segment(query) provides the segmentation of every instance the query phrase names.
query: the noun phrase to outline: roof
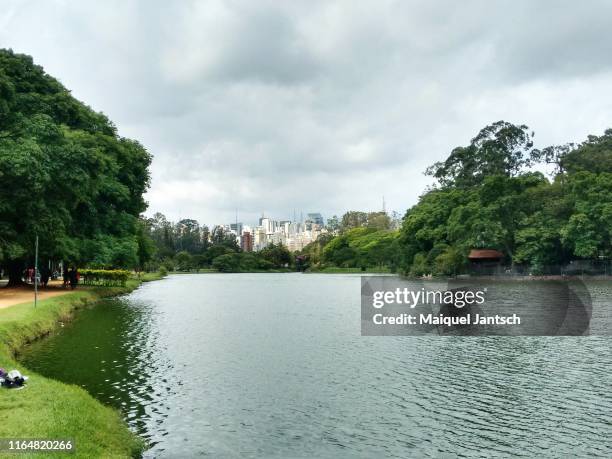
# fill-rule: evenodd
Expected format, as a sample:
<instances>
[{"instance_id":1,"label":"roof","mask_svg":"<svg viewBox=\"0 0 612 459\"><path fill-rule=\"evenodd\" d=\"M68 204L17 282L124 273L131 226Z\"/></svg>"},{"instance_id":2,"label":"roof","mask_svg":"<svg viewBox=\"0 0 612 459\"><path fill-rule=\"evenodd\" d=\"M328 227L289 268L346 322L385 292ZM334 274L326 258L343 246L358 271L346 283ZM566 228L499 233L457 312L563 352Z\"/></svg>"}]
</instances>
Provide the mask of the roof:
<instances>
[{"instance_id":1,"label":"roof","mask_svg":"<svg viewBox=\"0 0 612 459\"><path fill-rule=\"evenodd\" d=\"M504 257L503 253L496 250L490 249L472 249L468 255L468 259L472 260L487 259L500 259Z\"/></svg>"}]
</instances>

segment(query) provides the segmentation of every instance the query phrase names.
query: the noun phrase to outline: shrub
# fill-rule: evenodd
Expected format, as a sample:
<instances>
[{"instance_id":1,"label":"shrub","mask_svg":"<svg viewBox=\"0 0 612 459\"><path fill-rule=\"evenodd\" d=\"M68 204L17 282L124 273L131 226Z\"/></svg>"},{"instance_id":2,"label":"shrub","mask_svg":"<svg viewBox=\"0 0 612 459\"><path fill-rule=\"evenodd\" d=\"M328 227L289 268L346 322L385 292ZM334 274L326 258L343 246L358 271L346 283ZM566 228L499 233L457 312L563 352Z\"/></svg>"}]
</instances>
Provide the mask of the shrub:
<instances>
[{"instance_id":1,"label":"shrub","mask_svg":"<svg viewBox=\"0 0 612 459\"><path fill-rule=\"evenodd\" d=\"M92 269L84 269L80 271L82 284L87 285L112 286L124 286L130 275L130 271L124 270L114 270Z\"/></svg>"}]
</instances>

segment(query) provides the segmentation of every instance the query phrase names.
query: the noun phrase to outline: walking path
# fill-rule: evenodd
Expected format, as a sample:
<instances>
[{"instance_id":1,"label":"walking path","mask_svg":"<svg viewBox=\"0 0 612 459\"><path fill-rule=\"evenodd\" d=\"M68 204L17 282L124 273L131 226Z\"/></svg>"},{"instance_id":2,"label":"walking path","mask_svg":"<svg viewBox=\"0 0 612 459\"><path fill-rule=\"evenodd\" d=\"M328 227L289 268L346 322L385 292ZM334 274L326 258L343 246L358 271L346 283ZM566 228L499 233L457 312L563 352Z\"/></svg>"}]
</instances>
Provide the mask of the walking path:
<instances>
[{"instance_id":1,"label":"walking path","mask_svg":"<svg viewBox=\"0 0 612 459\"><path fill-rule=\"evenodd\" d=\"M0 288L0 309L23 303L32 302L34 301L34 287L29 285L12 288ZM53 297L67 294L71 292L71 290L62 288L62 281L50 281L47 288L39 288L38 296L38 300L42 300Z\"/></svg>"}]
</instances>

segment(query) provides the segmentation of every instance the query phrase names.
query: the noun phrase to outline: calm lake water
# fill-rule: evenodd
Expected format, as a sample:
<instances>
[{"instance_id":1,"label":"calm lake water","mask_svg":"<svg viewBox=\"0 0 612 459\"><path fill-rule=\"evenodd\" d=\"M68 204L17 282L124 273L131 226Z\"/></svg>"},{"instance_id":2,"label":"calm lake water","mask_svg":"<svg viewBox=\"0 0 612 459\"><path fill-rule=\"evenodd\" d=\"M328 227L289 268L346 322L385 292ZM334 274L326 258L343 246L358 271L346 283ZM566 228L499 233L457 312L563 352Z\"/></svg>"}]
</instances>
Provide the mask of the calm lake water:
<instances>
[{"instance_id":1,"label":"calm lake water","mask_svg":"<svg viewBox=\"0 0 612 459\"><path fill-rule=\"evenodd\" d=\"M131 427L153 445L146 455L152 457L396 457L515 456L538 457L612 456L612 337L360 337L360 276L304 274L235 274L175 275L158 282L147 283L133 293L80 312L75 320L56 334L29 347L20 358L28 368L50 377L83 386L98 399L121 410ZM600 283L590 288L594 305L612 304L612 285ZM529 285L517 283L516 300Z\"/></svg>"}]
</instances>

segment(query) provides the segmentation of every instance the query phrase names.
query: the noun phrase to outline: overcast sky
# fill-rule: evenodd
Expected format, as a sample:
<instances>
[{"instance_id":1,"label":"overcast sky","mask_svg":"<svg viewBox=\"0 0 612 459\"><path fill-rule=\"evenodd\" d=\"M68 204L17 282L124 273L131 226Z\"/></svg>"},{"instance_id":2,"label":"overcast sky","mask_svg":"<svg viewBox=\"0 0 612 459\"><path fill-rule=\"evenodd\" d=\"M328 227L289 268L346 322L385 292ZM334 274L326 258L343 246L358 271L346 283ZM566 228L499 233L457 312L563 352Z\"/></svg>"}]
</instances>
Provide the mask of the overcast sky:
<instances>
[{"instance_id":1,"label":"overcast sky","mask_svg":"<svg viewBox=\"0 0 612 459\"><path fill-rule=\"evenodd\" d=\"M538 146L581 140L612 126L612 41L610 37L611 1L337 1L34 1L0 0L0 46L31 55L78 98L113 119L121 135L139 140L154 156L148 214L161 210L171 219L189 216L209 225L233 221L236 208L242 221L253 222L262 213L281 219L319 210L326 217L349 210L379 210L384 194L388 209L404 212L431 181L421 173L430 163L445 158L454 146L466 144L484 125L502 119L531 126Z\"/></svg>"}]
</instances>

